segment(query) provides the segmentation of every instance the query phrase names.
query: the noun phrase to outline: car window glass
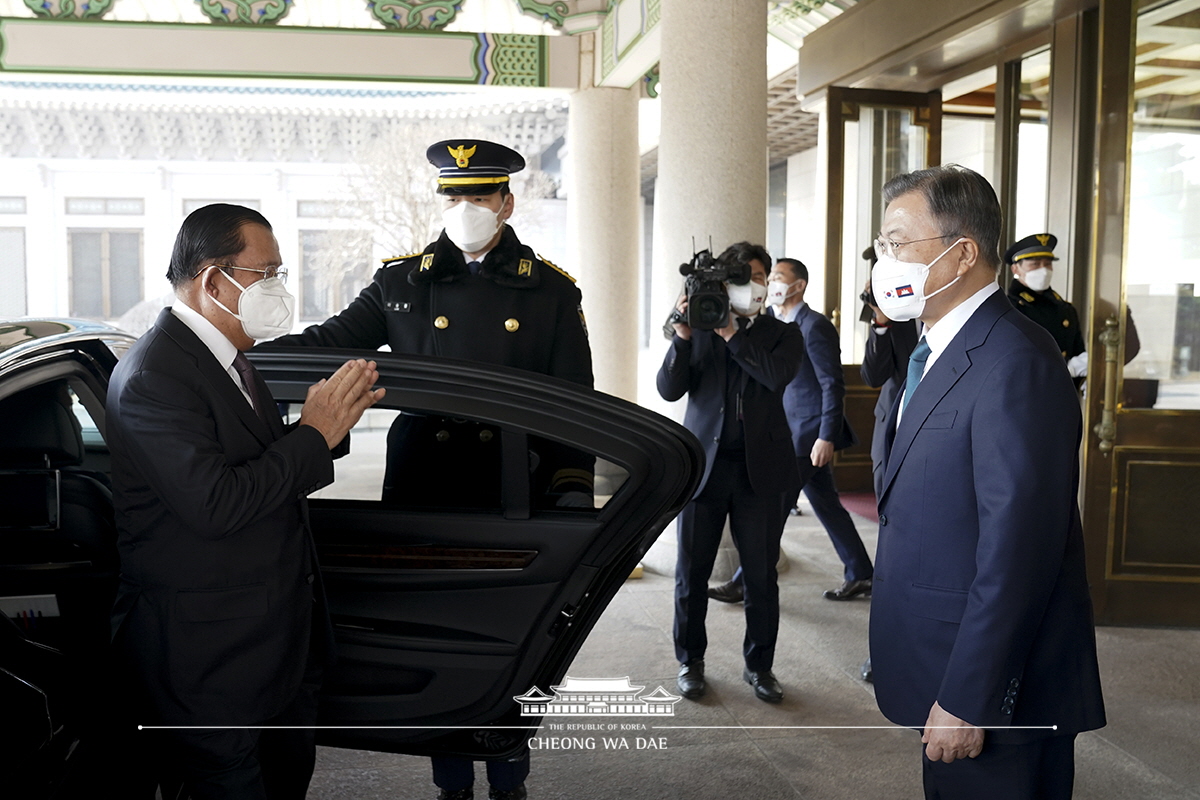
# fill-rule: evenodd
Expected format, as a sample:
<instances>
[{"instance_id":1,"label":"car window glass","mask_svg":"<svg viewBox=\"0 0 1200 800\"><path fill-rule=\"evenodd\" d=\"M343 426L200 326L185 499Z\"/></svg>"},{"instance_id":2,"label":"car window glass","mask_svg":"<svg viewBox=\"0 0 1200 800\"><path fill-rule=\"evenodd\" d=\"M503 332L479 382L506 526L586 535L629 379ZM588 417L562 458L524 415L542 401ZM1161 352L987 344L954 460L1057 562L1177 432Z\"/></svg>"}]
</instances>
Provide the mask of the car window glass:
<instances>
[{"instance_id":1,"label":"car window glass","mask_svg":"<svg viewBox=\"0 0 1200 800\"><path fill-rule=\"evenodd\" d=\"M545 437L529 436L524 439L525 451L516 452L519 440L510 435L506 446L504 429L492 423L459 417L447 417L423 410L405 411L377 406L367 411L352 431L350 453L334 461L335 482L309 496L314 499L369 500L400 507L495 511L505 508L504 464L519 462L528 473L528 480L519 483L526 504L536 510L577 510L602 508L625 482L629 472L617 465ZM289 406L288 422L299 419L300 405ZM515 449L506 455L505 446Z\"/></svg>"}]
</instances>

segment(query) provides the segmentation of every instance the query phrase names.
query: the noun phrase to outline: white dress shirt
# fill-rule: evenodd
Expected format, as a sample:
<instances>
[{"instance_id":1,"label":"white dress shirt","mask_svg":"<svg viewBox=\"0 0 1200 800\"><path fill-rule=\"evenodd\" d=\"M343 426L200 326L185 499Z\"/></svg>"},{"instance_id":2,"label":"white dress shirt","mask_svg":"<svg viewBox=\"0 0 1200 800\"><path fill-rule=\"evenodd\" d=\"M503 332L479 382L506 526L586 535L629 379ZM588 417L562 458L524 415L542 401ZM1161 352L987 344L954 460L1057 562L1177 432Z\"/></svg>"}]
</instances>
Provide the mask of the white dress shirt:
<instances>
[{"instance_id":1,"label":"white dress shirt","mask_svg":"<svg viewBox=\"0 0 1200 800\"><path fill-rule=\"evenodd\" d=\"M253 407L253 402L237 371L232 364L239 351L232 342L202 315L188 306L181 299L177 298L171 307L171 312L182 322L189 327L210 351L234 383L248 403Z\"/></svg>"}]
</instances>

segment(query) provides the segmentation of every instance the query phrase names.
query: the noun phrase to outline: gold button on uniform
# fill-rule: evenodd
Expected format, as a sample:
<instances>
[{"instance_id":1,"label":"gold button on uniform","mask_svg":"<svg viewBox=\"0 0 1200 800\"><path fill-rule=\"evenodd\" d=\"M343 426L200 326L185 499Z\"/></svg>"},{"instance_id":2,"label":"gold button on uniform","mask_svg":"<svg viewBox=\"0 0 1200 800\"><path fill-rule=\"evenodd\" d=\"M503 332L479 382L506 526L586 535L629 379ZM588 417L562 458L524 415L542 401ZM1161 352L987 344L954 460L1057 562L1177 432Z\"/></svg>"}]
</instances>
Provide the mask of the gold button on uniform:
<instances>
[{"instance_id":1,"label":"gold button on uniform","mask_svg":"<svg viewBox=\"0 0 1200 800\"><path fill-rule=\"evenodd\" d=\"M493 437L493 433L489 430L482 430L479 434L480 441L485 443L491 441Z\"/></svg>"},{"instance_id":2,"label":"gold button on uniform","mask_svg":"<svg viewBox=\"0 0 1200 800\"><path fill-rule=\"evenodd\" d=\"M441 430L437 432L435 437L438 442L445 442L449 440L450 436L449 431L445 430Z\"/></svg>"},{"instance_id":3,"label":"gold button on uniform","mask_svg":"<svg viewBox=\"0 0 1200 800\"><path fill-rule=\"evenodd\" d=\"M438 316L434 321L435 327L439 329L446 329L449 325L449 319L445 316Z\"/></svg>"},{"instance_id":4,"label":"gold button on uniform","mask_svg":"<svg viewBox=\"0 0 1200 800\"><path fill-rule=\"evenodd\" d=\"M1063 327L1069 327L1070 323L1069 320L1064 319L1062 322Z\"/></svg>"},{"instance_id":5,"label":"gold button on uniform","mask_svg":"<svg viewBox=\"0 0 1200 800\"><path fill-rule=\"evenodd\" d=\"M504 322L505 327L508 332L514 332L518 330L520 325L519 321L514 318L509 318Z\"/></svg>"}]
</instances>

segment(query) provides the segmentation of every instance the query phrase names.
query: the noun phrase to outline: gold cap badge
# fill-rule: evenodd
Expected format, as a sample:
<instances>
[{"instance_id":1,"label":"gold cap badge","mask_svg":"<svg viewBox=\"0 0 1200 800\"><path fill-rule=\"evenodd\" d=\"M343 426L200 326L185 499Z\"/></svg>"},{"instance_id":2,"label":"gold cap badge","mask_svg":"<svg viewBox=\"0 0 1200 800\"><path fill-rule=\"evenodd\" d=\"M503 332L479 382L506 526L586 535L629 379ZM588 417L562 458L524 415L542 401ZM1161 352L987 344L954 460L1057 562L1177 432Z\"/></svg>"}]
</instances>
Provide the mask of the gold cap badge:
<instances>
[{"instance_id":1,"label":"gold cap badge","mask_svg":"<svg viewBox=\"0 0 1200 800\"><path fill-rule=\"evenodd\" d=\"M1042 246L1045 247L1047 246L1050 238L1050 234L1040 234L1034 236Z\"/></svg>"},{"instance_id":2,"label":"gold cap badge","mask_svg":"<svg viewBox=\"0 0 1200 800\"><path fill-rule=\"evenodd\" d=\"M450 155L455 158L456 164L459 168L467 168L469 165L469 159L474 156L477 146L473 146L468 149L463 144L455 148L447 146Z\"/></svg>"}]
</instances>

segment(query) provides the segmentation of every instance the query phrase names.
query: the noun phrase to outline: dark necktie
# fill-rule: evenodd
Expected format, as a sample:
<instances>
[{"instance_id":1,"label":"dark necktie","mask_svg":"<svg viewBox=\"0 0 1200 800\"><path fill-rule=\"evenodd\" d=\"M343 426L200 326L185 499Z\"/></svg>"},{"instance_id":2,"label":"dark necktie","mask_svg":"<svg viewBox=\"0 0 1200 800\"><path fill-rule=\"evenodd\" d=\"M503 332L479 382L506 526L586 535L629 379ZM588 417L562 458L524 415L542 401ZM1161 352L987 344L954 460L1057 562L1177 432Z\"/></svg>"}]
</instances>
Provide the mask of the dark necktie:
<instances>
[{"instance_id":1,"label":"dark necktie","mask_svg":"<svg viewBox=\"0 0 1200 800\"><path fill-rule=\"evenodd\" d=\"M467 265L472 275L477 275L481 265L479 261L470 261Z\"/></svg>"},{"instance_id":2,"label":"dark necktie","mask_svg":"<svg viewBox=\"0 0 1200 800\"><path fill-rule=\"evenodd\" d=\"M925 337L922 337L910 356L908 365L906 387L901 411L906 410L908 404L924 373L926 362L932 350L927 343Z\"/></svg>"},{"instance_id":3,"label":"dark necktie","mask_svg":"<svg viewBox=\"0 0 1200 800\"><path fill-rule=\"evenodd\" d=\"M270 427L266 409L266 403L259 388L259 375L244 353L239 352L233 361L234 366L249 394L254 410L260 419Z\"/></svg>"}]
</instances>

